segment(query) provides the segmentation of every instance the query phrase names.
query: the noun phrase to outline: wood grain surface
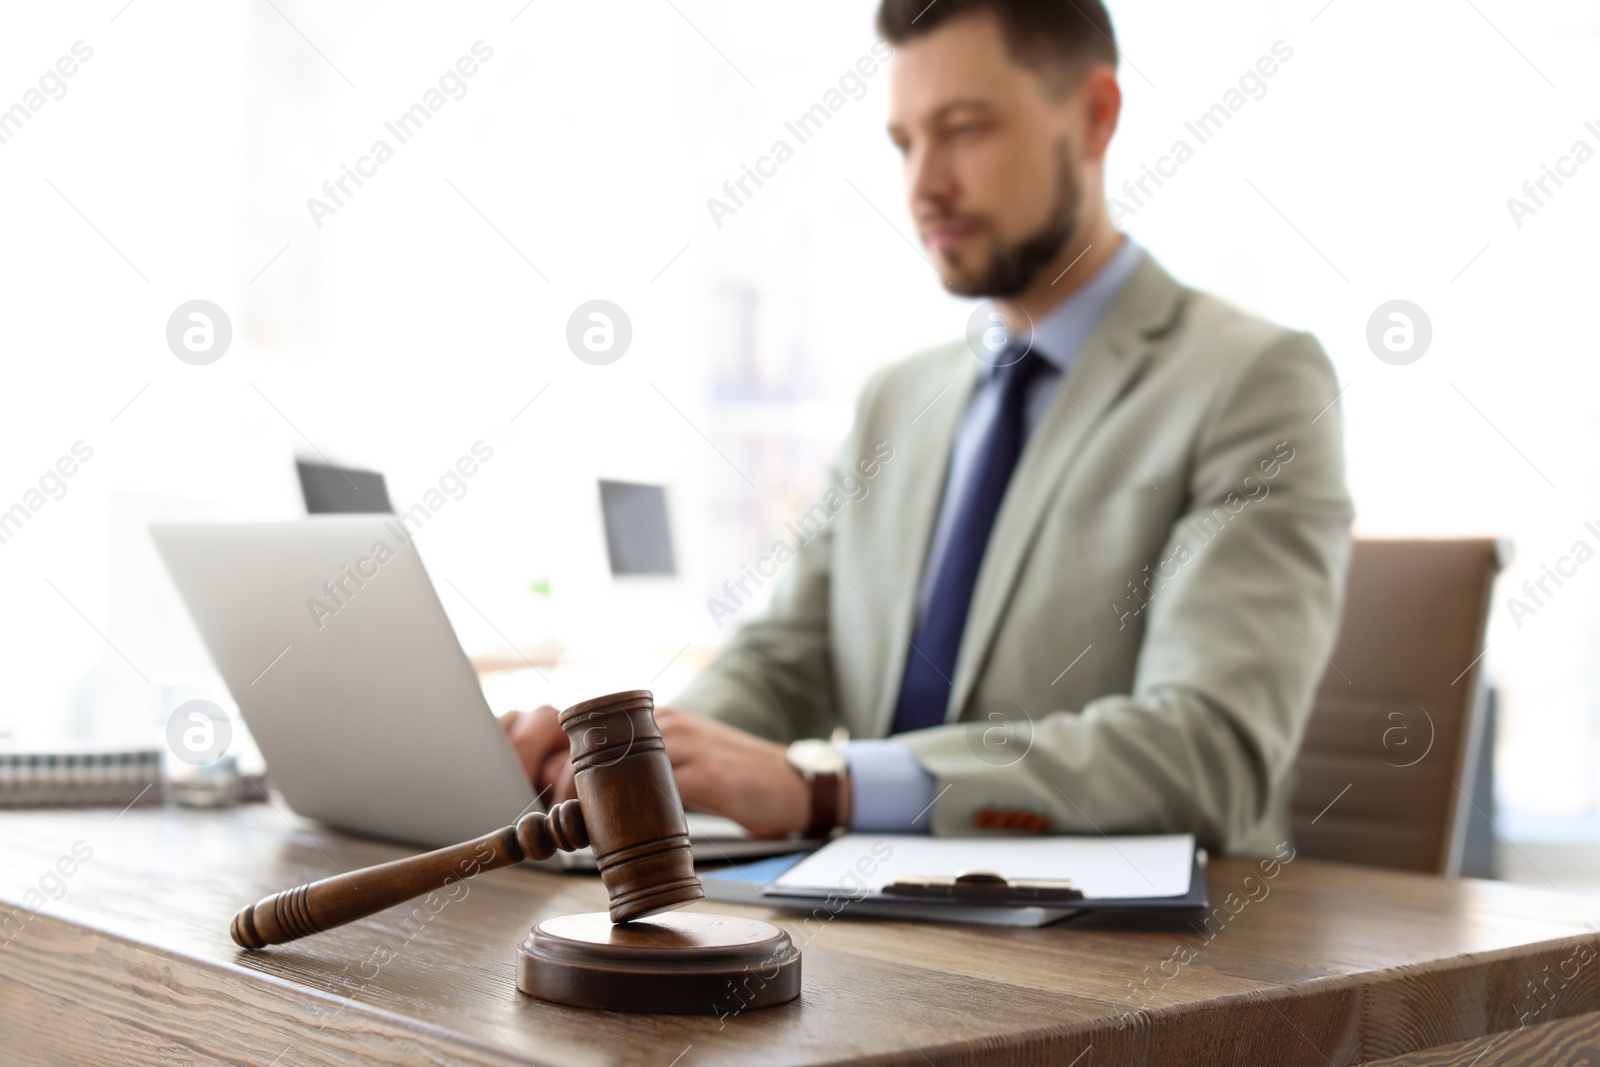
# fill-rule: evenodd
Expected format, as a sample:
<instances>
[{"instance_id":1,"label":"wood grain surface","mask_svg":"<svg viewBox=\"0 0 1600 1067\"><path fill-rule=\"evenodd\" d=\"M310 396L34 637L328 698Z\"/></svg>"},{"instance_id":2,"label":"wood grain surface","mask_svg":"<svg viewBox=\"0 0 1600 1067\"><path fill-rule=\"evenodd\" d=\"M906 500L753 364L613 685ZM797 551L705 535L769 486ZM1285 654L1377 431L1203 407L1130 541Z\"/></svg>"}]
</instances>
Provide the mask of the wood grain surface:
<instances>
[{"instance_id":1,"label":"wood grain surface","mask_svg":"<svg viewBox=\"0 0 1600 1067\"><path fill-rule=\"evenodd\" d=\"M513 867L302 941L251 954L229 941L228 923L239 906L285 887L410 854L398 846L346 837L297 820L277 801L214 813L151 809L0 813L0 1057L5 1064L517 1064L682 1067L707 1064L1219 1064L1341 1066L1503 1036L1506 1055L1533 1048L1529 1059L1484 1058L1488 1063L1553 1063L1529 1035L1591 1042L1600 1001L1600 902L1487 882L1459 881L1295 859L1266 876L1256 859L1215 859L1208 873L1214 907L1208 914L1076 919L1041 930L1006 930L855 919L849 909L812 916L707 902L690 909L769 919L787 930L804 954L802 996L782 1006L714 1017L628 1016L544 1004L515 992L516 947L536 920L605 908L606 895L596 876ZM1401 1063L1471 1063L1471 1056Z\"/></svg>"},{"instance_id":2,"label":"wood grain surface","mask_svg":"<svg viewBox=\"0 0 1600 1067\"><path fill-rule=\"evenodd\" d=\"M1526 1064L1541 1067L1600 1067L1600 1015L1591 1014L1530 1026L1423 1051L1372 1062L1372 1067L1521 1067Z\"/></svg>"}]
</instances>

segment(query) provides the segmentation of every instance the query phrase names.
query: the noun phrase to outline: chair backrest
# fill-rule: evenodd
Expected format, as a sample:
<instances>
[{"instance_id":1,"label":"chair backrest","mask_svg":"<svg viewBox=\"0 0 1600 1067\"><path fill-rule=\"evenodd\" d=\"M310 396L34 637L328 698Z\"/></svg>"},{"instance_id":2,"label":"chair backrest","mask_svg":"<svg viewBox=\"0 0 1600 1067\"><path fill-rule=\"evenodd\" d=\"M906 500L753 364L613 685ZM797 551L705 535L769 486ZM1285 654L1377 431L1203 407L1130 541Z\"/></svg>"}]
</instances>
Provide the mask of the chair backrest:
<instances>
[{"instance_id":1,"label":"chair backrest","mask_svg":"<svg viewBox=\"0 0 1600 1067\"><path fill-rule=\"evenodd\" d=\"M1482 656L1495 576L1508 559L1509 543L1488 539L1454 540L1357 540L1354 545L1340 637L1319 688L1297 762L1292 816L1297 850L1311 857L1454 875L1459 869L1481 730L1483 695Z\"/></svg>"}]
</instances>

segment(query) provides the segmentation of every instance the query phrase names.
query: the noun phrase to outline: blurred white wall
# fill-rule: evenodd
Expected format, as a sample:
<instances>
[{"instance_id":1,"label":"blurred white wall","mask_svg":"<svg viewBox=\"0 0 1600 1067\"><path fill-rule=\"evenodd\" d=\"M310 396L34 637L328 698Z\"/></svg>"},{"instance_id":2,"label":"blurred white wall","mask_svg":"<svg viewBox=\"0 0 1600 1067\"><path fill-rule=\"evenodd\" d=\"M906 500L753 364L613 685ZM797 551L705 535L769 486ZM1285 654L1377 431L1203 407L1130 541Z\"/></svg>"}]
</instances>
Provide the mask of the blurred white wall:
<instances>
[{"instance_id":1,"label":"blurred white wall","mask_svg":"<svg viewBox=\"0 0 1600 1067\"><path fill-rule=\"evenodd\" d=\"M423 550L469 651L555 633L597 655L643 601L609 582L595 504L597 476L668 482L686 578L675 593L650 598L652 640L665 649L721 639L704 601L814 498L861 381L877 365L959 332L971 306L946 296L913 246L895 155L882 134L888 77L882 70L845 84L849 102L734 214L714 219L705 202L788 135L783 125L821 99L875 44L866 0L826 0L801 7L708 0L619 0L605 5L231 2L93 4L8 6L0 14L0 109L22 101L79 41L93 52L0 142L4 382L0 395L0 509L12 506L79 440L94 454L0 549L0 731L105 730L150 718L159 686L206 673L206 663L141 531L154 518L297 518L296 453L383 470L396 504L408 506L479 440L495 454L428 526ZM1360 533L1508 535L1517 543L1485 660L1504 691L1499 799L1519 818L1580 817L1600 812L1600 562L1582 569L1534 614L1513 621L1505 598L1599 523L1594 305L1600 159L1582 165L1519 227L1506 202L1582 140L1600 151L1600 15L1591 3L1432 0L1184 3L1115 3L1127 104L1109 168L1114 193L1185 139L1195 153L1121 222L1183 280L1319 336L1338 366ZM213 300L232 318L233 347L208 367L183 364L166 348L165 323L179 303ZM597 297L622 306L634 329L630 350L608 367L579 362L564 343L569 314ZM1432 321L1432 348L1408 366L1384 364L1366 347L1367 318L1392 298L1418 303ZM1244 82L1244 105L1203 145L1186 127L1275 52L1272 75ZM403 145L385 128L433 89L443 102ZM316 219L306 202L358 164L372 173ZM382 138L393 158L360 164Z\"/></svg>"}]
</instances>

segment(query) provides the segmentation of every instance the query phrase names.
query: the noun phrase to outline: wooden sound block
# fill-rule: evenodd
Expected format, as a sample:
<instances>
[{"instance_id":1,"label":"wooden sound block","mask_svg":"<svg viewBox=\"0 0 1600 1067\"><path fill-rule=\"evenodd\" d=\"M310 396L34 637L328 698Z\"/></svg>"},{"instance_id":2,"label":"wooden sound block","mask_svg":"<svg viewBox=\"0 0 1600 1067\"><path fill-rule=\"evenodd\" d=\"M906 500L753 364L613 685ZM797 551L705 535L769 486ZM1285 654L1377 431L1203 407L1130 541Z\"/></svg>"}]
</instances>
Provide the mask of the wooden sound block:
<instances>
[{"instance_id":1,"label":"wooden sound block","mask_svg":"<svg viewBox=\"0 0 1600 1067\"><path fill-rule=\"evenodd\" d=\"M536 998L574 1006L633 1013L725 1015L785 1003L798 995L801 987L800 953L784 930L764 921L694 912L675 912L615 925L606 913L585 913L549 919L537 924L519 948L517 989Z\"/></svg>"}]
</instances>

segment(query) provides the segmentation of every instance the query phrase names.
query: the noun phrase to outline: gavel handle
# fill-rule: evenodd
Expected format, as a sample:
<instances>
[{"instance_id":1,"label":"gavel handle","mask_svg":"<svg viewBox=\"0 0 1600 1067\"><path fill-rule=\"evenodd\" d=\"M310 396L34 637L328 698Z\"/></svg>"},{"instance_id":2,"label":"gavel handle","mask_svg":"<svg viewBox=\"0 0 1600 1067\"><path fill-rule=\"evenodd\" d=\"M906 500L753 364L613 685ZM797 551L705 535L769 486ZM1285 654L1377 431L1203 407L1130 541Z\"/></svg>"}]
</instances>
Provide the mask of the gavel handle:
<instances>
[{"instance_id":1,"label":"gavel handle","mask_svg":"<svg viewBox=\"0 0 1600 1067\"><path fill-rule=\"evenodd\" d=\"M510 866L526 859L543 860L560 851L574 851L590 843L577 799L558 804L547 814L531 813L520 818L516 824L466 842L423 854L328 878L280 892L238 912L229 927L233 940L244 949L257 949L290 941L359 919L485 871Z\"/></svg>"}]
</instances>

